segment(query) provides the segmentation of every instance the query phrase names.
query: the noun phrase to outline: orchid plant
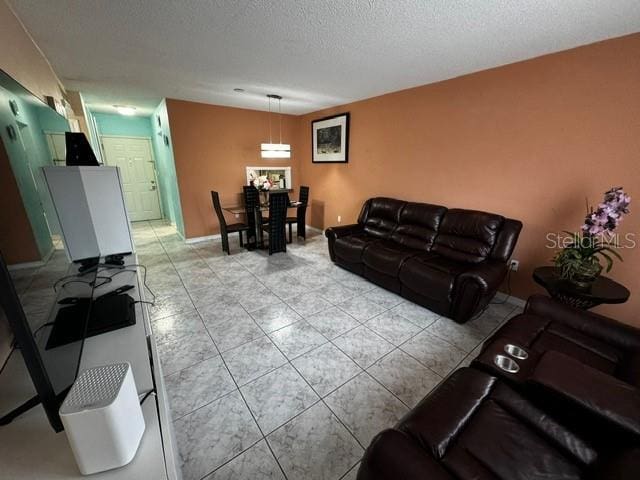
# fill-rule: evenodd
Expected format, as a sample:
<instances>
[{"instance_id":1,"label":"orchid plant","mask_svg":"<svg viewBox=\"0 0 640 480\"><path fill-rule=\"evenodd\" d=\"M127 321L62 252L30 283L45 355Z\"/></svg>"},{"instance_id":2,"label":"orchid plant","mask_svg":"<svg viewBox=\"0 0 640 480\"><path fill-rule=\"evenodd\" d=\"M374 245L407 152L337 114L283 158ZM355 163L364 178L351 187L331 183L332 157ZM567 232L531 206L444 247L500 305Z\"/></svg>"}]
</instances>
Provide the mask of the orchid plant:
<instances>
[{"instance_id":1,"label":"orchid plant","mask_svg":"<svg viewBox=\"0 0 640 480\"><path fill-rule=\"evenodd\" d=\"M630 196L625 193L622 187L615 187L604 193L604 201L599 204L596 210L588 207L586 218L579 232L564 232L571 236L571 240L567 246L557 253L554 259L555 265L560 268L561 277L580 285L587 285L594 280L603 271L599 259L605 259L607 267L605 271L610 272L613 265L613 256L622 262L622 257L614 248L614 231L621 223L624 215L629 213Z\"/></svg>"}]
</instances>

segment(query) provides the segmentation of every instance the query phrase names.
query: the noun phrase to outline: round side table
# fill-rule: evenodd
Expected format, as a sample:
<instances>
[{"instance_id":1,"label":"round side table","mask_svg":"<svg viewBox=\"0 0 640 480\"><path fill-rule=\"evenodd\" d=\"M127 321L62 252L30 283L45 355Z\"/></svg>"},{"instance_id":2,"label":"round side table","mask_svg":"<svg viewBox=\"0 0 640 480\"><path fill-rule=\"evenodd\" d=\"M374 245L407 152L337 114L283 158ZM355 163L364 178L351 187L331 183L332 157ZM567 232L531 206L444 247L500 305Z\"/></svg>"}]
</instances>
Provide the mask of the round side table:
<instances>
[{"instance_id":1,"label":"round side table","mask_svg":"<svg viewBox=\"0 0 640 480\"><path fill-rule=\"evenodd\" d=\"M563 303L585 310L589 309L601 304L618 304L626 302L630 295L630 291L625 287L609 278L603 276L599 276L588 290L582 290L574 286L569 282L560 278L560 273L558 267L548 266L536 268L533 273L533 278L537 283L545 288L551 297Z\"/></svg>"}]
</instances>

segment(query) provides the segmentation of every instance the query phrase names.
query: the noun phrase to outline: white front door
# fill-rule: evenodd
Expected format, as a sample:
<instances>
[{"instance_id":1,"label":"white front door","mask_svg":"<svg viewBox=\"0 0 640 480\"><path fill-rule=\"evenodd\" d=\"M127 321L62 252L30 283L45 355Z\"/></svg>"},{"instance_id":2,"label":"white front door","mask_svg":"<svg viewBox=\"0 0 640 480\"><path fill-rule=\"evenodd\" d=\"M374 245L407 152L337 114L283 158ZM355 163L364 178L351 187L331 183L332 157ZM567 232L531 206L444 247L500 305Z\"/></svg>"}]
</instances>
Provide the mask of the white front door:
<instances>
[{"instance_id":1,"label":"white front door","mask_svg":"<svg viewBox=\"0 0 640 480\"><path fill-rule=\"evenodd\" d=\"M131 221L153 220L161 218L160 204L158 194L154 164L151 151L150 140L142 138L114 137L103 136L102 140L105 157L105 163L110 166L116 166L120 168L126 205Z\"/></svg>"}]
</instances>

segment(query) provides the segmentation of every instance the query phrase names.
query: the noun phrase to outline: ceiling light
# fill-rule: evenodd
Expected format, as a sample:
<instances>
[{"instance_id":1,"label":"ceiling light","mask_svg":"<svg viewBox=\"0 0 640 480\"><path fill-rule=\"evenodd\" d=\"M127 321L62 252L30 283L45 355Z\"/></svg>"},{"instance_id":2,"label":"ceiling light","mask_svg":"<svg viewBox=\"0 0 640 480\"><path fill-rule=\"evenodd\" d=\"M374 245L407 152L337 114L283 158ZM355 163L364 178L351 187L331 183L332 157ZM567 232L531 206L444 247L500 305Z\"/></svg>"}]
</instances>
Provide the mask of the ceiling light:
<instances>
[{"instance_id":1,"label":"ceiling light","mask_svg":"<svg viewBox=\"0 0 640 480\"><path fill-rule=\"evenodd\" d=\"M261 158L291 158L291 148L290 144L282 144L281 123L281 107L280 103L283 97L271 94L267 95L269 103L269 131L270 135L269 139L269 143L261 143ZM279 135L279 143L275 144L272 141L271 116L271 100L278 100Z\"/></svg>"},{"instance_id":2,"label":"ceiling light","mask_svg":"<svg viewBox=\"0 0 640 480\"><path fill-rule=\"evenodd\" d=\"M128 106L114 105L114 106L119 114L127 116L131 116L136 114L136 108L134 107Z\"/></svg>"}]
</instances>

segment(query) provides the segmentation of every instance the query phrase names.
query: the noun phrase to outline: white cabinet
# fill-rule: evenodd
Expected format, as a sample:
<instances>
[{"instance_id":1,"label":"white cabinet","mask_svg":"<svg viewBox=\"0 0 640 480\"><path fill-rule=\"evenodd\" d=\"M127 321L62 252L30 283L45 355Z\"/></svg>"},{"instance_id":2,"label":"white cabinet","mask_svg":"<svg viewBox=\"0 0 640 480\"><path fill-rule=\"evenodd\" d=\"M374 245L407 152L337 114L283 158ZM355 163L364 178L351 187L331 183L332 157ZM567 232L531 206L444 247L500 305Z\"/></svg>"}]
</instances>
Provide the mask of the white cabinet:
<instances>
[{"instance_id":1,"label":"white cabinet","mask_svg":"<svg viewBox=\"0 0 640 480\"><path fill-rule=\"evenodd\" d=\"M43 167L46 179L61 227L65 249L70 260L74 261L106 255L134 252L130 224L125 205L119 169L115 167L100 166Z\"/></svg>"}]
</instances>

